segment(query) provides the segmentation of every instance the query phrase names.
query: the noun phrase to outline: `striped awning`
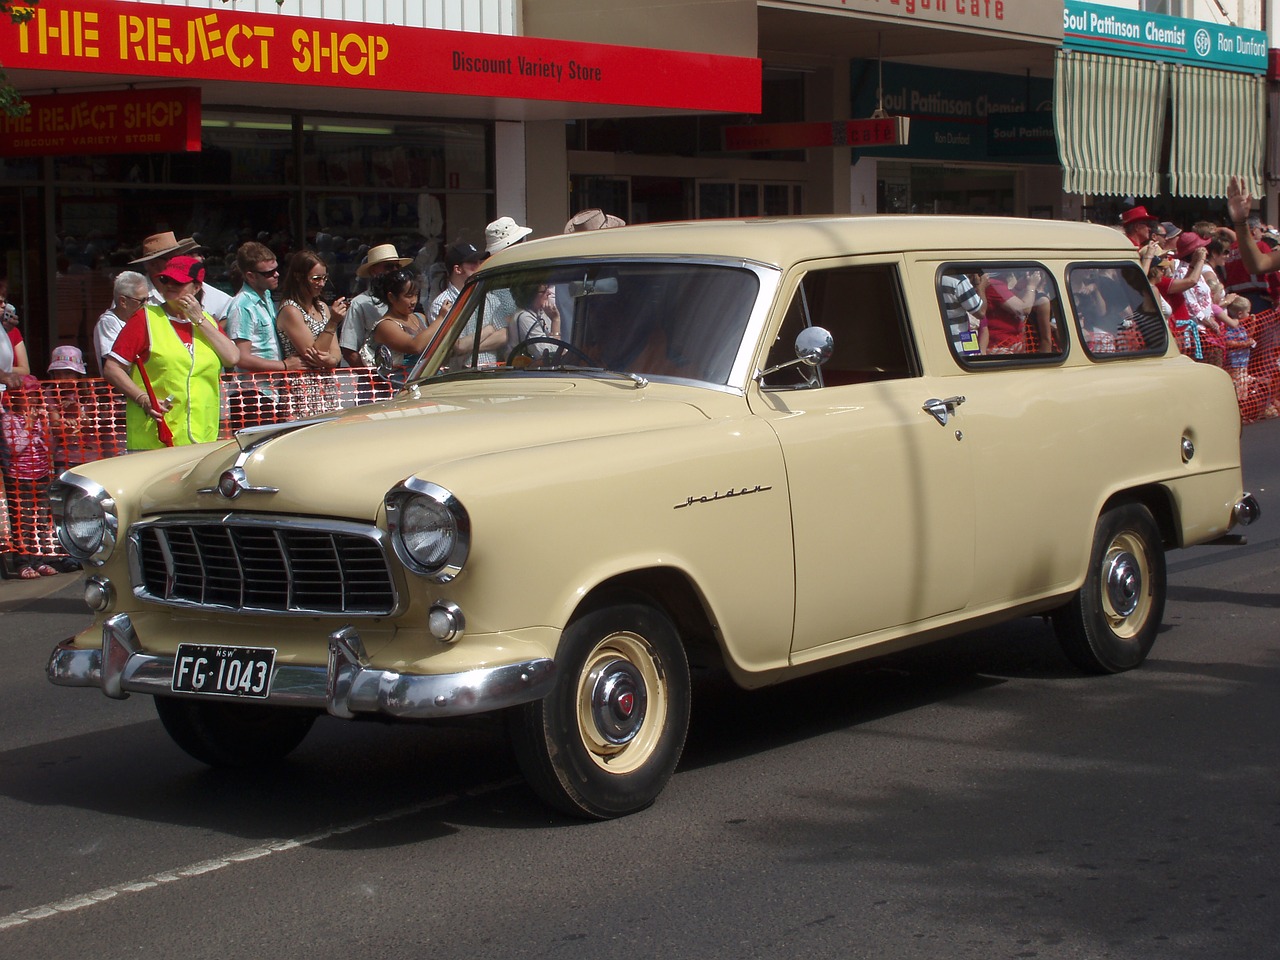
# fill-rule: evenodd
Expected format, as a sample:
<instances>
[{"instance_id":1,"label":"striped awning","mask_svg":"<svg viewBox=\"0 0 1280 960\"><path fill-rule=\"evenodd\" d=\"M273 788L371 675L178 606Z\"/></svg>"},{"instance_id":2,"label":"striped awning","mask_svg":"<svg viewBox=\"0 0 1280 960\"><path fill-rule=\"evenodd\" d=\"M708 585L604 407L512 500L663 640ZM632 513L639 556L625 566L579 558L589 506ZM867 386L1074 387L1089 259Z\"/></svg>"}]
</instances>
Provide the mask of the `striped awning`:
<instances>
[{"instance_id":1,"label":"striped awning","mask_svg":"<svg viewBox=\"0 0 1280 960\"><path fill-rule=\"evenodd\" d=\"M1148 197L1159 196L1162 136L1168 87L1168 67L1160 63L1060 49L1056 55L1054 120L1065 193Z\"/></svg>"},{"instance_id":2,"label":"striped awning","mask_svg":"<svg viewBox=\"0 0 1280 960\"><path fill-rule=\"evenodd\" d=\"M1274 183L1280 180L1280 123L1269 124L1266 175L1268 183ZM1268 91L1268 108L1269 116L1280 118L1280 92L1273 88Z\"/></svg>"},{"instance_id":3,"label":"striped awning","mask_svg":"<svg viewBox=\"0 0 1280 960\"><path fill-rule=\"evenodd\" d=\"M1242 178L1247 189L1255 198L1263 195L1262 166L1266 149L1266 83L1264 77L1189 66L1172 66L1171 71L1172 121L1170 163L1170 191L1174 196L1221 198L1226 196L1228 181L1232 175Z\"/></svg>"}]
</instances>

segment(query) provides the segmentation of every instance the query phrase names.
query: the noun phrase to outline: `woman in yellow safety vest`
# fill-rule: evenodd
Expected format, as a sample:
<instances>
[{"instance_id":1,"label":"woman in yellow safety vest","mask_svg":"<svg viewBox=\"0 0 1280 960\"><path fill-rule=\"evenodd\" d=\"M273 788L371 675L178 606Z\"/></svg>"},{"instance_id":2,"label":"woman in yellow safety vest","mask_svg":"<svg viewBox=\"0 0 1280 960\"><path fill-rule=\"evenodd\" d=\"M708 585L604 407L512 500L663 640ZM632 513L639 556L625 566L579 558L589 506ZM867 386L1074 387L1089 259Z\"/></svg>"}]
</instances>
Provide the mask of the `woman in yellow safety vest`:
<instances>
[{"instance_id":1,"label":"woman in yellow safety vest","mask_svg":"<svg viewBox=\"0 0 1280 960\"><path fill-rule=\"evenodd\" d=\"M223 366L233 366L239 357L237 346L220 331L215 321L201 309L199 295L205 272L200 260L189 256L175 256L154 280L166 302L161 306L147 304L129 318L104 360L103 376L127 397L126 420L127 450L132 451L211 441L217 439L221 409L220 380Z\"/></svg>"}]
</instances>

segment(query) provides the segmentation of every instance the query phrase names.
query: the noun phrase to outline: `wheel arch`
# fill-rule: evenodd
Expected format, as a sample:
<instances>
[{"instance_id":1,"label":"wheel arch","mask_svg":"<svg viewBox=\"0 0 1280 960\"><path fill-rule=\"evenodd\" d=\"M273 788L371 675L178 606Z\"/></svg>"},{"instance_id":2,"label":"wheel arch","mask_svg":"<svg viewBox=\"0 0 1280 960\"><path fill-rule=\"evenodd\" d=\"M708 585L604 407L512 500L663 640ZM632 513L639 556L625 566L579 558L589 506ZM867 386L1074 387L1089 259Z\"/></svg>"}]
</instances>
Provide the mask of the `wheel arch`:
<instances>
[{"instance_id":1,"label":"wheel arch","mask_svg":"<svg viewBox=\"0 0 1280 960\"><path fill-rule=\"evenodd\" d=\"M1106 500L1097 516L1101 516L1111 509L1130 503L1135 503L1146 507L1154 519L1159 530L1163 547L1167 550L1181 546L1180 524L1175 503L1168 489L1160 483L1152 483L1115 492Z\"/></svg>"},{"instance_id":2,"label":"wheel arch","mask_svg":"<svg viewBox=\"0 0 1280 960\"><path fill-rule=\"evenodd\" d=\"M594 611L620 603L643 603L661 610L672 621L683 644L691 667L721 669L726 665L719 639L720 632L701 592L685 572L671 567L651 567L618 573L599 583L589 590L575 609L566 626Z\"/></svg>"}]
</instances>

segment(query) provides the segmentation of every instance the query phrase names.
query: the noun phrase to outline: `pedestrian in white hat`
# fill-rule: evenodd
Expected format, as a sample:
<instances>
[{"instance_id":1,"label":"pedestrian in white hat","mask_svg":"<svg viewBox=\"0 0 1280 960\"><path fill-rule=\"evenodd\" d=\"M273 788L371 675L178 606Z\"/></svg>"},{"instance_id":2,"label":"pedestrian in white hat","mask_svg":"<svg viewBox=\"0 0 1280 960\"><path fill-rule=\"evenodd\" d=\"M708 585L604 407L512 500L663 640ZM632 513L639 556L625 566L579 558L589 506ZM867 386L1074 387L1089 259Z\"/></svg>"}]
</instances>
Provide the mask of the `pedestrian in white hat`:
<instances>
[{"instance_id":1,"label":"pedestrian in white hat","mask_svg":"<svg viewBox=\"0 0 1280 960\"><path fill-rule=\"evenodd\" d=\"M366 290L351 299L346 316L342 323L339 340L340 351L349 367L365 367L359 352L374 327L385 312L385 305L374 296L371 290ZM361 278L374 278L406 266L412 262L412 258L400 256L394 244L386 243L372 247L355 273Z\"/></svg>"},{"instance_id":2,"label":"pedestrian in white hat","mask_svg":"<svg viewBox=\"0 0 1280 960\"><path fill-rule=\"evenodd\" d=\"M519 225L510 217L502 217L487 225L485 232L485 250L491 255L521 241L533 232L531 228Z\"/></svg>"}]
</instances>

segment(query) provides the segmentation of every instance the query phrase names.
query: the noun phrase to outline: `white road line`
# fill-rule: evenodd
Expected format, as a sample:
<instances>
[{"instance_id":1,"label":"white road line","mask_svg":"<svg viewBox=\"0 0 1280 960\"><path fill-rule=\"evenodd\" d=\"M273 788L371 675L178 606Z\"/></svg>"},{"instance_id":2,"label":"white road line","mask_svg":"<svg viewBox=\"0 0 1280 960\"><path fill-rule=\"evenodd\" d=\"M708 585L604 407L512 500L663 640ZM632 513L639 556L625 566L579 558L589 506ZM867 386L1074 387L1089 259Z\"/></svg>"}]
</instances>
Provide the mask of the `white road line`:
<instances>
[{"instance_id":1,"label":"white road line","mask_svg":"<svg viewBox=\"0 0 1280 960\"><path fill-rule=\"evenodd\" d=\"M201 876L231 866L289 851L380 823L414 815L465 798L479 797L521 783L517 777L504 781L441 797L293 839L276 840L225 855L154 874L143 879L124 882L50 903L20 910L0 918L0 931L20 926L31 922L74 912L102 904L122 895L142 892L168 884Z\"/></svg>"}]
</instances>

